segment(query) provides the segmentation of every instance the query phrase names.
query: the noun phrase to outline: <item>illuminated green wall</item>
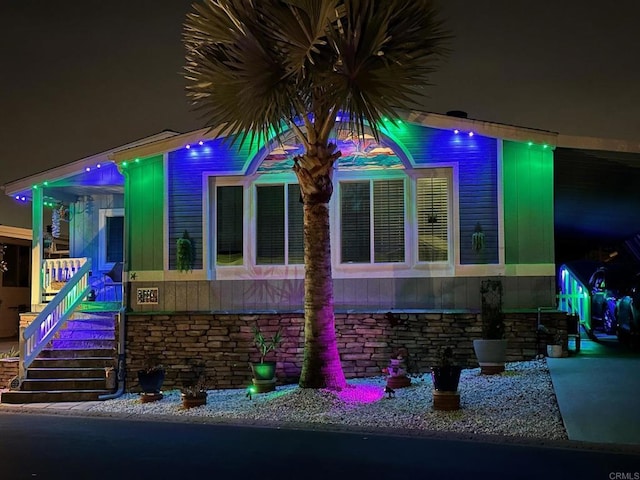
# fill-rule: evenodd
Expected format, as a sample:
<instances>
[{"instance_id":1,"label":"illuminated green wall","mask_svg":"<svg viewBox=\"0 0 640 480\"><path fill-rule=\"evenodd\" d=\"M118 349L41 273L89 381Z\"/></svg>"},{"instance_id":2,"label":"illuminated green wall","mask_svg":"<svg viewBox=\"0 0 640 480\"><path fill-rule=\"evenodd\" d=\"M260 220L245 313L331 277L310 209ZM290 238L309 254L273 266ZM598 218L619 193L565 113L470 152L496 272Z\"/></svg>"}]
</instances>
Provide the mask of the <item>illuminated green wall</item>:
<instances>
[{"instance_id":1,"label":"illuminated green wall","mask_svg":"<svg viewBox=\"0 0 640 480\"><path fill-rule=\"evenodd\" d=\"M554 263L553 168L553 152L551 148L545 148L541 145L530 145L523 143L504 141L503 155L505 260L506 264L531 264Z\"/></svg>"},{"instance_id":2,"label":"illuminated green wall","mask_svg":"<svg viewBox=\"0 0 640 480\"><path fill-rule=\"evenodd\" d=\"M127 243L126 248L128 271L133 272L140 270L163 270L163 253L164 183L163 156L157 156L138 163L131 162L124 170L126 178L125 187L126 209L125 213L127 233Z\"/></svg>"}]
</instances>

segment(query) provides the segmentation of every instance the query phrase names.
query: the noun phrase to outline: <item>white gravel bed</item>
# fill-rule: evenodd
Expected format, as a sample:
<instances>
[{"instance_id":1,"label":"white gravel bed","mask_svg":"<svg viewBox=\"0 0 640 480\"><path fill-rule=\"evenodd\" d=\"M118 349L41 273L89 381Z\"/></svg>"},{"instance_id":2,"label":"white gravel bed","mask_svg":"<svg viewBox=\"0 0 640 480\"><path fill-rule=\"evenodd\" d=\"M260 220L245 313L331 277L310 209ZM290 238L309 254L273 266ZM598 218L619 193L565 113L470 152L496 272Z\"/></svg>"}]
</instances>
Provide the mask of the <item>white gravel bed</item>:
<instances>
[{"instance_id":1,"label":"white gravel bed","mask_svg":"<svg viewBox=\"0 0 640 480\"><path fill-rule=\"evenodd\" d=\"M221 390L209 390L207 405L183 410L179 390L166 391L162 400L150 403L141 403L138 394L125 394L116 399L105 401L90 408L90 412L112 413L126 416L155 415L183 417L199 417L212 421L247 423L261 423L304 424L311 428L322 425L360 428L366 430L430 431L518 437L554 440L567 439L546 362L542 360L507 363L505 372L498 375L481 375L479 368L463 370L459 387L462 409L449 412L432 410L432 383L430 375L413 378L411 387L396 390L395 397L389 398L384 392L385 380L383 376L348 380L349 387L340 392L324 390L301 389L296 385L279 386L274 392L254 395L251 399L247 398L245 389Z\"/></svg>"}]
</instances>

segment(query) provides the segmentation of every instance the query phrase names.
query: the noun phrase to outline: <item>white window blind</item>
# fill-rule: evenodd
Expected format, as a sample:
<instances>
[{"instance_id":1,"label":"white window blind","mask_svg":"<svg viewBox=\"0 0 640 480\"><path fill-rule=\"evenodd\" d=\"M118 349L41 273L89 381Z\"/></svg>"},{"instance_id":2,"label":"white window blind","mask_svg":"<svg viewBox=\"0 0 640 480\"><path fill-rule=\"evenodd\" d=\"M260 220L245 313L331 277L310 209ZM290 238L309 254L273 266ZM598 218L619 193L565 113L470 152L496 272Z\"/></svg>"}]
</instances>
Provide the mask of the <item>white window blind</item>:
<instances>
[{"instance_id":1,"label":"white window blind","mask_svg":"<svg viewBox=\"0 0 640 480\"><path fill-rule=\"evenodd\" d=\"M374 213L374 262L378 263L391 262L403 262L405 258L405 236L404 183L402 179L393 180L373 181Z\"/></svg>"},{"instance_id":2,"label":"white window blind","mask_svg":"<svg viewBox=\"0 0 640 480\"><path fill-rule=\"evenodd\" d=\"M367 263L371 262L370 201L370 181L361 181L357 182L341 182L341 263Z\"/></svg>"},{"instance_id":3,"label":"white window blind","mask_svg":"<svg viewBox=\"0 0 640 480\"><path fill-rule=\"evenodd\" d=\"M435 262L448 260L448 227L449 221L448 217L449 205L449 179L445 177L417 178L418 251L418 261Z\"/></svg>"},{"instance_id":4,"label":"white window blind","mask_svg":"<svg viewBox=\"0 0 640 480\"><path fill-rule=\"evenodd\" d=\"M401 262L405 261L405 228L404 181L400 179L389 180L345 182L341 183L341 263L372 263L372 251L374 263ZM373 217L370 209L373 202Z\"/></svg>"},{"instance_id":5,"label":"white window blind","mask_svg":"<svg viewBox=\"0 0 640 480\"><path fill-rule=\"evenodd\" d=\"M300 191L297 183L287 185L260 185L256 187L256 211L257 215L256 238L257 264L267 265L300 264L304 263L303 222L303 207L300 201ZM284 257L287 250L288 258Z\"/></svg>"},{"instance_id":6,"label":"white window blind","mask_svg":"<svg viewBox=\"0 0 640 480\"><path fill-rule=\"evenodd\" d=\"M300 189L298 184L288 184L288 191L287 217L288 223L288 264L304 264L304 232L303 221L304 213L300 193Z\"/></svg>"}]
</instances>

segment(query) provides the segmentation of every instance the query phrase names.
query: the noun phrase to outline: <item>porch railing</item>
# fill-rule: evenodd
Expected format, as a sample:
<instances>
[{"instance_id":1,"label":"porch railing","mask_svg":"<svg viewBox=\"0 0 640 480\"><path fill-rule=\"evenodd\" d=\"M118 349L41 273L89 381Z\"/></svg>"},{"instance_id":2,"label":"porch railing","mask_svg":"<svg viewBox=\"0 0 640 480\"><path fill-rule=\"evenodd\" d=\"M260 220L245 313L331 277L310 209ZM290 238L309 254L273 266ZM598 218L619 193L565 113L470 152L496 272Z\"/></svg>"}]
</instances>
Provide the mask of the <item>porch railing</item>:
<instances>
[{"instance_id":1,"label":"porch railing","mask_svg":"<svg viewBox=\"0 0 640 480\"><path fill-rule=\"evenodd\" d=\"M62 288L62 284L66 282L76 274L88 259L81 256L81 258L71 258L49 259L43 260L40 278L41 278L43 295L45 300L54 295Z\"/></svg>"},{"instance_id":2,"label":"porch railing","mask_svg":"<svg viewBox=\"0 0 640 480\"><path fill-rule=\"evenodd\" d=\"M89 278L90 278L91 263L90 259L62 259L66 261L73 260L83 260L79 262L69 262L57 268L76 268L59 291L38 315L29 326L21 328L20 339L20 356L19 375L21 379L25 378L26 370L41 351L53 338L57 331L61 328L77 306L86 296L90 288ZM59 260L50 260L54 263ZM58 275L56 272L51 275ZM62 278L57 276L53 278Z\"/></svg>"},{"instance_id":3,"label":"porch railing","mask_svg":"<svg viewBox=\"0 0 640 480\"><path fill-rule=\"evenodd\" d=\"M571 270L567 265L563 265L560 270L559 276L560 292L558 296L558 310L566 312L569 314L578 316L581 324L589 325L591 316L591 303L589 289Z\"/></svg>"}]
</instances>

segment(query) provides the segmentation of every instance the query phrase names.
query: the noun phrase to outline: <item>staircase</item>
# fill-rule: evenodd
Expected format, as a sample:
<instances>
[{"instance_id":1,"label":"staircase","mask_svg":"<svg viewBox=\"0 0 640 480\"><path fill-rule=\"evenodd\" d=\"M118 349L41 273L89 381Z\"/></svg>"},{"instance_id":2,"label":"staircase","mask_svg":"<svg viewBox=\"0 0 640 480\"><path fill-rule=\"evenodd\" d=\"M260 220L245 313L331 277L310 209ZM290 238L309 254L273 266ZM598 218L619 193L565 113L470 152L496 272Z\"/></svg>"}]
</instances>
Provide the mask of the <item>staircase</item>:
<instances>
[{"instance_id":1,"label":"staircase","mask_svg":"<svg viewBox=\"0 0 640 480\"><path fill-rule=\"evenodd\" d=\"M18 389L2 393L1 402L7 404L94 401L101 395L113 392L105 388L105 367L115 367L117 359L117 346L115 332L116 314L107 312L74 313L27 369L26 377Z\"/></svg>"}]
</instances>

